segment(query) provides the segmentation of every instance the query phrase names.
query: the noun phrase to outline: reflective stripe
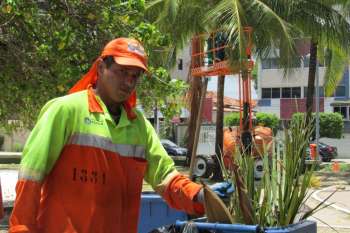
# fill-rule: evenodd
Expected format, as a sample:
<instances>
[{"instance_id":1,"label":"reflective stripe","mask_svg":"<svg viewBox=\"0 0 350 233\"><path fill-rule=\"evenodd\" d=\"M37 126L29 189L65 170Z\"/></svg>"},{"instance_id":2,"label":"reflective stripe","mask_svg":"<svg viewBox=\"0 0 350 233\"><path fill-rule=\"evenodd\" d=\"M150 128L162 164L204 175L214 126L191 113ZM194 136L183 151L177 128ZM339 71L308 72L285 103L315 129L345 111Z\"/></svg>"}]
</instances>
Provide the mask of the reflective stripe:
<instances>
[{"instance_id":1,"label":"reflective stripe","mask_svg":"<svg viewBox=\"0 0 350 233\"><path fill-rule=\"evenodd\" d=\"M67 144L96 147L99 148L120 154L121 156L130 157L142 158L144 159L146 158L145 153L145 146L139 145L116 144L112 142L110 138L95 135L87 134L76 133L71 136Z\"/></svg>"},{"instance_id":2,"label":"reflective stripe","mask_svg":"<svg viewBox=\"0 0 350 233\"><path fill-rule=\"evenodd\" d=\"M39 182L43 180L45 176L45 173L30 169L26 168L20 167L18 175L18 179L21 180L21 179L24 180L36 181Z\"/></svg>"},{"instance_id":3,"label":"reflective stripe","mask_svg":"<svg viewBox=\"0 0 350 233\"><path fill-rule=\"evenodd\" d=\"M166 176L161 182L160 184L159 184L155 187L154 188L157 193L162 196L168 186L171 182L176 176L181 175L177 170L173 170L168 174Z\"/></svg>"}]
</instances>

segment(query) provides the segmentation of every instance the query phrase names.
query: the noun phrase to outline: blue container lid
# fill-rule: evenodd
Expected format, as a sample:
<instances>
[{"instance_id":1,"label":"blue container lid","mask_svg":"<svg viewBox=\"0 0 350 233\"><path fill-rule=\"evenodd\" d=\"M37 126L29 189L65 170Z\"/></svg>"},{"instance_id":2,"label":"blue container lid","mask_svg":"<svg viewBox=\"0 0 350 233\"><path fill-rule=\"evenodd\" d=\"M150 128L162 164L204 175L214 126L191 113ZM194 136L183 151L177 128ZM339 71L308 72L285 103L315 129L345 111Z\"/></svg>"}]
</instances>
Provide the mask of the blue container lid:
<instances>
[{"instance_id":1,"label":"blue container lid","mask_svg":"<svg viewBox=\"0 0 350 233\"><path fill-rule=\"evenodd\" d=\"M244 233L254 233L265 232L257 225L253 225L235 224L231 224L211 223L199 222L195 222L196 227L199 231L204 230L212 230L224 233L231 233L235 232ZM180 229L185 226L188 222L189 221L176 221L176 229Z\"/></svg>"}]
</instances>

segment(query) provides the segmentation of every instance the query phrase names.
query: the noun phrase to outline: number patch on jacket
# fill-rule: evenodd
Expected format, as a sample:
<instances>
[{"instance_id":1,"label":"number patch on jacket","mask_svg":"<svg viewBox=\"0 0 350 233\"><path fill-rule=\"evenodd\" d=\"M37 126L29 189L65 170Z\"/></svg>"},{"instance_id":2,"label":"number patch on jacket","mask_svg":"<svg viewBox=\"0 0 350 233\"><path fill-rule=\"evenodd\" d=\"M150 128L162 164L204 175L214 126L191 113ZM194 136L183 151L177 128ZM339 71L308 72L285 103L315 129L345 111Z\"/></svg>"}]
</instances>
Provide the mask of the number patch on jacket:
<instances>
[{"instance_id":1,"label":"number patch on jacket","mask_svg":"<svg viewBox=\"0 0 350 233\"><path fill-rule=\"evenodd\" d=\"M86 183L101 184L105 184L106 182L106 175L104 172L100 172L92 170L84 169L73 168L73 173L72 175L73 181L81 182Z\"/></svg>"}]
</instances>

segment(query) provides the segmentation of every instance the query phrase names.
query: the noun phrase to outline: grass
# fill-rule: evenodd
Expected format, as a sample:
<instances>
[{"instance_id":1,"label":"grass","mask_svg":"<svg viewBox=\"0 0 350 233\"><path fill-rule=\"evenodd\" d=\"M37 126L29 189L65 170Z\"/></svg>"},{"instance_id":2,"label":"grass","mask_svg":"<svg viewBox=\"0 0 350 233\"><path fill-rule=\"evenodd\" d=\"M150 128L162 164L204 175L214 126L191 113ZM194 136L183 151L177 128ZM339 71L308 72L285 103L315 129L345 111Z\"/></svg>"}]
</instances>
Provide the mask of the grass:
<instances>
[{"instance_id":1,"label":"grass","mask_svg":"<svg viewBox=\"0 0 350 233\"><path fill-rule=\"evenodd\" d=\"M19 164L0 164L0 170L5 170L9 169L14 170L18 170L19 168Z\"/></svg>"},{"instance_id":2,"label":"grass","mask_svg":"<svg viewBox=\"0 0 350 233\"><path fill-rule=\"evenodd\" d=\"M350 164L343 163L339 163L339 172L350 172ZM328 164L326 165L318 171L321 172L333 172L333 164Z\"/></svg>"}]
</instances>

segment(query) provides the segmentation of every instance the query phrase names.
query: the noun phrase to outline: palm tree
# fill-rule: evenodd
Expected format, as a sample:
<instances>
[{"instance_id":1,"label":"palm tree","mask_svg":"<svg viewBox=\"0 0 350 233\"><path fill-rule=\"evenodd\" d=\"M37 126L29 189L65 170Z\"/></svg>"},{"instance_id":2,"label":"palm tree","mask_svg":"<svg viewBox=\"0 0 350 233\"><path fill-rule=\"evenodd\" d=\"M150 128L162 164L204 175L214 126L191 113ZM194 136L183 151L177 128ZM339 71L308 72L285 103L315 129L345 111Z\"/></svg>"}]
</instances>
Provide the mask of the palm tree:
<instances>
[{"instance_id":1,"label":"palm tree","mask_svg":"<svg viewBox=\"0 0 350 233\"><path fill-rule=\"evenodd\" d=\"M166 66L170 67L176 59L176 51L180 50L186 45L187 45L193 35L207 31L208 25L202 20L206 14L208 9L217 1L204 0L195 0L191 1L181 0L153 0L147 6L147 15L150 21L155 22L160 29L162 31L169 34L172 45L171 52L168 57ZM188 154L191 155L193 148L195 134L196 122L198 113L198 109L200 105L200 97L203 90L203 84L201 79L192 77L189 70L188 81L190 84L187 99L190 111L190 118L188 124L187 137L188 135L187 144ZM187 159L187 166L191 163L189 156Z\"/></svg>"},{"instance_id":2,"label":"palm tree","mask_svg":"<svg viewBox=\"0 0 350 233\"><path fill-rule=\"evenodd\" d=\"M255 54L259 57L264 57L267 51L271 51L271 45L280 49L281 63L283 67L288 68L295 58L294 48L287 48L287 52L284 46L293 44L291 43L284 44L279 38L279 44L275 44L266 37L266 29L261 22L255 20L264 16L250 17L258 12L270 12L264 17L272 17L280 22L282 27L291 34L295 38L310 37L310 60L308 82L308 92L306 105L309 118L310 120L313 104L316 65L318 48L324 49L326 47L331 48L333 51L326 74L326 92L329 94L334 91L337 82L341 79L344 68L347 63L345 58L347 57L350 34L350 26L345 17L333 6L344 4L349 7L348 1L341 0L337 1L301 0L285 1L287 0L245 1L237 1L223 0L217 7L212 10L210 15L212 19L217 20L230 32L231 41L238 43L240 38L242 38L242 32L238 29L239 21L254 27L254 43L256 46ZM270 28L274 25L266 25ZM293 53L288 53L289 49Z\"/></svg>"},{"instance_id":3,"label":"palm tree","mask_svg":"<svg viewBox=\"0 0 350 233\"><path fill-rule=\"evenodd\" d=\"M229 57L232 62L237 60L244 61L246 58L245 50L247 41L244 32L244 26L250 25L259 28L255 41L258 49L259 54L267 54L276 46L282 48L285 54L287 54L286 59L282 61L288 64L291 60L292 54L294 54L294 44L291 26L277 15L260 0L241 1L223 0L208 0L204 2L201 0L188 1L184 0L156 0L151 2L148 8L153 21L158 23L159 27L170 34L175 46L180 47L189 40L190 37L197 33L207 32L216 29L226 30L229 37L228 42L236 48L235 52ZM222 125L221 116L219 116L217 123L217 141L216 150L219 156L222 149ZM191 116L189 129L193 129L193 121L198 103L198 99L192 97L191 106ZM247 8L250 12L253 10L257 11L249 15L254 20L252 24L249 23L245 16ZM194 97L199 95L195 93L198 91L197 84L190 95ZM223 113L223 105L217 107L217 113ZM193 139L190 137L188 141L190 149L192 147ZM223 99L223 87L218 94ZM218 102L223 101L218 98ZM222 84L222 80L218 84Z\"/></svg>"},{"instance_id":4,"label":"palm tree","mask_svg":"<svg viewBox=\"0 0 350 233\"><path fill-rule=\"evenodd\" d=\"M326 89L328 93L335 87L342 74L343 70L338 68L345 65L344 59L350 39L349 26L345 19L336 9L332 8L332 4L348 2L344 1L292 0L294 1L282 0L209 0L205 2L196 0L192 1L180 0L154 0L150 6L151 12L158 12L154 18L163 30L170 33L175 45L179 48L195 33L209 31L215 29L224 30L228 36L227 42L234 48L229 54L230 61L240 61L243 65L246 58L247 39L244 30L245 25L253 27L253 33L254 55L258 58L264 58L273 51L279 50L281 66L285 68L286 75L297 56L295 48L295 38L311 37L309 75L307 105L308 112L312 112L312 105L316 66L317 51L318 45L330 47L334 49L326 74ZM195 116L194 112L198 103L198 98L192 98L191 107L191 116ZM217 135L216 152L220 150L220 141L221 137L217 130ZM246 78L247 70L242 66L242 79ZM191 122L196 118L191 118L189 129L193 129ZM194 141L189 138L189 148ZM243 115L248 116L248 107ZM217 127L221 129L220 118ZM217 108L218 113L224 110ZM191 96L197 96L193 92Z\"/></svg>"},{"instance_id":5,"label":"palm tree","mask_svg":"<svg viewBox=\"0 0 350 233\"><path fill-rule=\"evenodd\" d=\"M224 110L224 91L225 79L225 75L220 75L218 76L217 85L217 100L216 121L216 129L215 148L215 152L218 157L222 156L223 150L223 130ZM214 173L213 178L217 180L221 180L223 179L221 171L219 169L215 169Z\"/></svg>"},{"instance_id":6,"label":"palm tree","mask_svg":"<svg viewBox=\"0 0 350 233\"><path fill-rule=\"evenodd\" d=\"M310 121L313 108L314 91L315 83L316 68L318 60L318 53L322 55L324 49L329 48L333 56L329 56L328 65L325 78L326 82L326 94L333 94L337 84L341 79L348 59L349 49L348 50L350 31L350 25L347 21L345 16L340 13L339 8L333 7L337 5L348 4L347 1L338 0L330 1L322 1L310 0L306 4L302 1L292 1L295 5L290 9L290 13L286 17L287 20L301 30L304 35L310 37L310 56L308 80L308 89L306 103L307 117L307 121ZM313 14L309 14L311 9L314 9ZM304 20L300 18L304 16Z\"/></svg>"}]
</instances>

